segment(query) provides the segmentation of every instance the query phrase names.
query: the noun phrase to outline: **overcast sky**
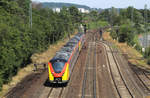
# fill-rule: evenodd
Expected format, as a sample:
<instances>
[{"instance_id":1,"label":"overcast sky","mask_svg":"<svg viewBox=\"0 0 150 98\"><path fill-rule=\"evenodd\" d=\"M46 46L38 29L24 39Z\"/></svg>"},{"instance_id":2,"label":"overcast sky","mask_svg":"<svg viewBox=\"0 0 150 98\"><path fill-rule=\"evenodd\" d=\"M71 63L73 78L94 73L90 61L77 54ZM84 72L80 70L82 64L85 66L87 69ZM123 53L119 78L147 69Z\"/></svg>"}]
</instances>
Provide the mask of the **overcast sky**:
<instances>
[{"instance_id":1,"label":"overcast sky","mask_svg":"<svg viewBox=\"0 0 150 98\"><path fill-rule=\"evenodd\" d=\"M109 8L113 6L113 7L120 8L125 8L129 6L134 6L134 7L139 9L143 9L145 4L147 4L148 8L150 8L150 0L33 0L31 1L44 2L59 2L72 3L85 5L89 6L93 8Z\"/></svg>"}]
</instances>

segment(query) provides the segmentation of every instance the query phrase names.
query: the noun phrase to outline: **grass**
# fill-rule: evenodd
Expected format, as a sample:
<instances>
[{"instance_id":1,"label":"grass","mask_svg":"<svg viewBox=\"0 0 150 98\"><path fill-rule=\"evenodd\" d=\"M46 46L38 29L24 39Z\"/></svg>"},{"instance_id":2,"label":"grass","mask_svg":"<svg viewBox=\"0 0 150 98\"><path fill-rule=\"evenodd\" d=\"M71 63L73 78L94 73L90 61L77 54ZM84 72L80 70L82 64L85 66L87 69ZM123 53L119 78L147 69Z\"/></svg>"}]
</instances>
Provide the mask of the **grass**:
<instances>
[{"instance_id":1,"label":"grass","mask_svg":"<svg viewBox=\"0 0 150 98\"><path fill-rule=\"evenodd\" d=\"M67 37L66 39L58 41L58 42L54 44L49 46L49 48L45 51L41 53L38 53L34 54L31 56L32 64L26 65L28 66L24 68L19 70L18 74L12 78L12 81L10 83L6 84L3 85L2 90L0 93L0 98L6 94L9 90L17 85L17 83L21 82L22 79L28 75L34 73L34 68L33 64L36 63L48 63L48 62L55 54L62 46L66 44L66 43L69 39ZM78 32L76 32L72 35L70 36L72 37Z\"/></svg>"},{"instance_id":2,"label":"grass","mask_svg":"<svg viewBox=\"0 0 150 98\"><path fill-rule=\"evenodd\" d=\"M117 47L114 43L112 46L113 49L117 49Z\"/></svg>"},{"instance_id":3,"label":"grass","mask_svg":"<svg viewBox=\"0 0 150 98\"><path fill-rule=\"evenodd\" d=\"M103 34L104 40L106 40L115 44L115 46L117 46L122 52L127 54L129 59L128 60L130 63L135 65L143 69L145 69L150 70L150 66L148 65L147 64L147 60L143 58L143 55L135 49L134 48L127 45L127 43L118 43L118 41L112 39L110 35L110 32L106 32Z\"/></svg>"}]
</instances>

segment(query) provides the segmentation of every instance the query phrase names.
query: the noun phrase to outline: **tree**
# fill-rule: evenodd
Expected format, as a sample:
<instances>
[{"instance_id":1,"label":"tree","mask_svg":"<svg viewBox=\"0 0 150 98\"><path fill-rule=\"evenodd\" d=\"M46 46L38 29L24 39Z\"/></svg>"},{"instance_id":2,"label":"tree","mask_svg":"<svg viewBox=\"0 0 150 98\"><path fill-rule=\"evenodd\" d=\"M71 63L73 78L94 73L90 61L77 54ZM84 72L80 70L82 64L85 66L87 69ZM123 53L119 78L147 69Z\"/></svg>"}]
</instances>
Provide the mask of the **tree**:
<instances>
[{"instance_id":1,"label":"tree","mask_svg":"<svg viewBox=\"0 0 150 98\"><path fill-rule=\"evenodd\" d=\"M134 32L135 32L134 28L132 28L132 23L128 20L126 24L121 25L119 29L119 42L126 42L130 45L133 45Z\"/></svg>"},{"instance_id":2,"label":"tree","mask_svg":"<svg viewBox=\"0 0 150 98\"><path fill-rule=\"evenodd\" d=\"M29 12L29 5L31 2L31 0L16 0L16 1L18 4L20 8L24 9L24 12L27 16Z\"/></svg>"},{"instance_id":3,"label":"tree","mask_svg":"<svg viewBox=\"0 0 150 98\"><path fill-rule=\"evenodd\" d=\"M78 9L76 7L72 6L70 7L69 8L69 12L71 16L71 19L74 26L75 24L76 23L81 23L82 21L82 16Z\"/></svg>"},{"instance_id":4,"label":"tree","mask_svg":"<svg viewBox=\"0 0 150 98\"><path fill-rule=\"evenodd\" d=\"M19 69L26 66L27 64L31 62L30 58L33 53L43 51L48 48L48 45L66 37L66 32L71 33L68 31L73 31L75 27L72 22L72 20L74 20L74 24L78 24L81 18L80 14L76 9L78 8L71 8L70 11L66 8L60 13L56 13L51 10L50 9L37 7L32 9L33 21L33 25L32 29L29 28L28 23L28 16L29 18L28 12L30 0L1 0L0 5L0 57L0 90L1 88L3 83L7 83L11 80L12 76L16 75Z\"/></svg>"},{"instance_id":5,"label":"tree","mask_svg":"<svg viewBox=\"0 0 150 98\"><path fill-rule=\"evenodd\" d=\"M89 13L92 19L92 21L97 21L98 17L98 12L94 10Z\"/></svg>"}]
</instances>

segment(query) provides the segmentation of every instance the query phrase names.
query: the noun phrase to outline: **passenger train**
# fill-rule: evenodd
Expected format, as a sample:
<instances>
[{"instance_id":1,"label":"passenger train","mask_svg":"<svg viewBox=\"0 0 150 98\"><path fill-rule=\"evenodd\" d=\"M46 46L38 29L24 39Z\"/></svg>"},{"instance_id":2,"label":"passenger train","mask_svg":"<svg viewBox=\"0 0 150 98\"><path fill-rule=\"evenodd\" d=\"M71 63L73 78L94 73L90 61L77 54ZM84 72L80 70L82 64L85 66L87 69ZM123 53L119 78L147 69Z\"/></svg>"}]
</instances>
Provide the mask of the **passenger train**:
<instances>
[{"instance_id":1,"label":"passenger train","mask_svg":"<svg viewBox=\"0 0 150 98\"><path fill-rule=\"evenodd\" d=\"M85 34L83 33L79 33L77 34L72 38L57 52L56 53L56 54L48 63L49 80L50 83L67 83L69 81L70 77L71 74L76 61L78 56L85 41Z\"/></svg>"}]
</instances>

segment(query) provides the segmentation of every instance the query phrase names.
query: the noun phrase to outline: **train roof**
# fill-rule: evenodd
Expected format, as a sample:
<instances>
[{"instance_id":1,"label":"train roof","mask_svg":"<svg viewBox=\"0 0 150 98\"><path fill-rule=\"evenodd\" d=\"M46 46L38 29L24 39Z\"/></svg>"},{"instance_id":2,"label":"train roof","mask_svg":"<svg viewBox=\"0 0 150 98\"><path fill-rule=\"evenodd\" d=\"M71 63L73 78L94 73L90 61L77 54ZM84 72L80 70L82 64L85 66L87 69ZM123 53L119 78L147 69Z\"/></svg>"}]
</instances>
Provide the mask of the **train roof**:
<instances>
[{"instance_id":1,"label":"train roof","mask_svg":"<svg viewBox=\"0 0 150 98\"><path fill-rule=\"evenodd\" d=\"M75 48L75 47L77 43L75 42L69 42L65 45L63 46L66 47Z\"/></svg>"},{"instance_id":2,"label":"train roof","mask_svg":"<svg viewBox=\"0 0 150 98\"><path fill-rule=\"evenodd\" d=\"M63 47L57 52L56 53L56 54L53 58L53 59L49 61L60 60L68 61L66 60L68 60L70 56L77 44L80 40L84 33L79 33L77 34L66 43L67 44L63 46L65 47Z\"/></svg>"},{"instance_id":3,"label":"train roof","mask_svg":"<svg viewBox=\"0 0 150 98\"><path fill-rule=\"evenodd\" d=\"M59 59L63 59L67 61L69 59L70 55L69 53L63 53L60 52L56 53L56 54L52 60L51 61Z\"/></svg>"},{"instance_id":4,"label":"train roof","mask_svg":"<svg viewBox=\"0 0 150 98\"><path fill-rule=\"evenodd\" d=\"M79 41L80 39L80 37L79 36L75 36L74 38Z\"/></svg>"},{"instance_id":5,"label":"train roof","mask_svg":"<svg viewBox=\"0 0 150 98\"><path fill-rule=\"evenodd\" d=\"M68 47L62 47L60 51L72 52L74 50L72 48Z\"/></svg>"},{"instance_id":6,"label":"train roof","mask_svg":"<svg viewBox=\"0 0 150 98\"><path fill-rule=\"evenodd\" d=\"M76 43L80 41L74 37L75 38L70 39L69 42L75 42Z\"/></svg>"},{"instance_id":7,"label":"train roof","mask_svg":"<svg viewBox=\"0 0 150 98\"><path fill-rule=\"evenodd\" d=\"M81 32L80 32L77 34L75 35L80 37L85 34Z\"/></svg>"}]
</instances>

